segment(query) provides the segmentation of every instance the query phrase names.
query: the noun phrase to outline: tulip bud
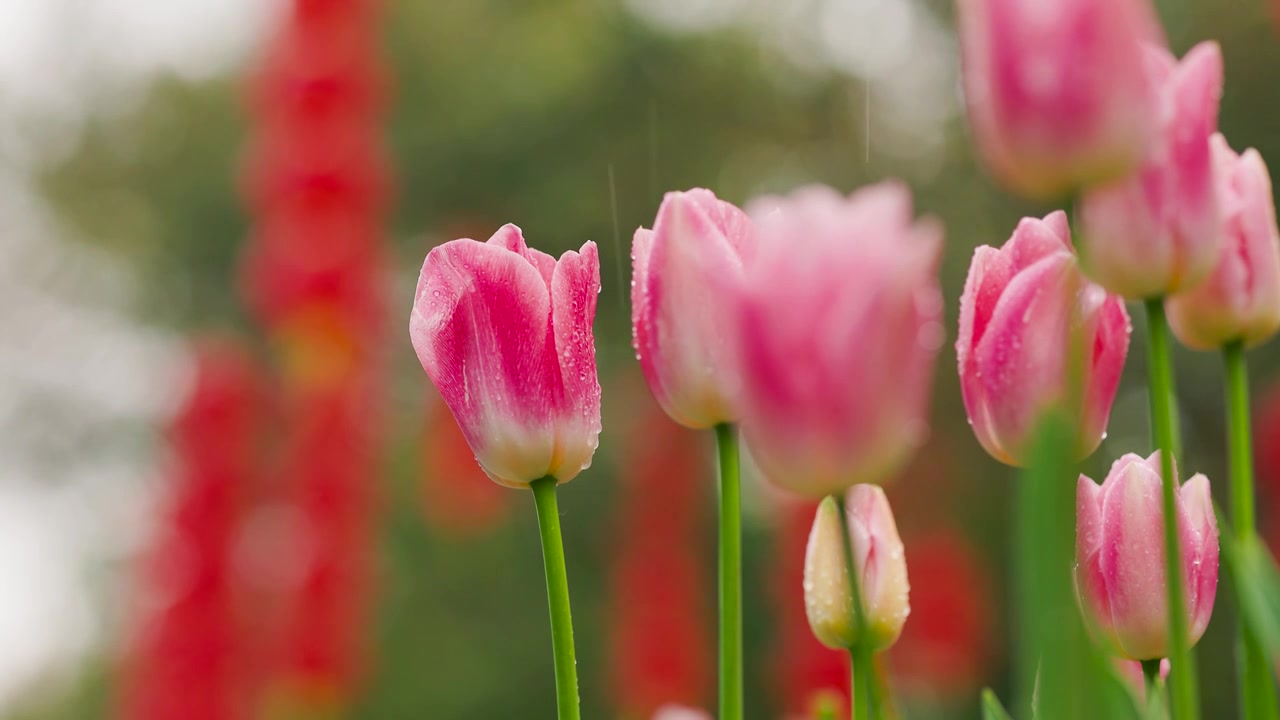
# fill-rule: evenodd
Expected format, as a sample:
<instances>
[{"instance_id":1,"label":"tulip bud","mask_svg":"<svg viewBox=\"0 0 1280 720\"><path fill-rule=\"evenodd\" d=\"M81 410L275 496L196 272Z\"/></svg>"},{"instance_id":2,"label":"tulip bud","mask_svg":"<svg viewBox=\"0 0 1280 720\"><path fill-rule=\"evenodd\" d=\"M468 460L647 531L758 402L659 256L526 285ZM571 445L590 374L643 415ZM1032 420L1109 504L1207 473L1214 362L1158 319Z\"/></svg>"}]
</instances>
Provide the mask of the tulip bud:
<instances>
[{"instance_id":1,"label":"tulip bud","mask_svg":"<svg viewBox=\"0 0 1280 720\"><path fill-rule=\"evenodd\" d=\"M1088 185L1122 177L1136 168L1154 123L1154 97L1142 67L1141 41L1159 38L1159 25L1147 0L958 0L958 17L963 64L963 80L969 119L980 151L991 172L1014 191L1033 198L1049 199L1066 195Z\"/></svg>"},{"instance_id":2,"label":"tulip bud","mask_svg":"<svg viewBox=\"0 0 1280 720\"><path fill-rule=\"evenodd\" d=\"M1131 453L1117 460L1101 487L1083 475L1079 478L1077 500L1077 555L1076 580L1082 606L1094 629L1116 655L1137 660L1151 660L1169 655L1167 589L1160 453L1156 452L1145 459ZM1178 488L1175 498L1190 644L1194 645L1202 635L1212 614L1218 577L1219 547L1217 526L1207 477L1199 473Z\"/></svg>"},{"instance_id":3,"label":"tulip bud","mask_svg":"<svg viewBox=\"0 0 1280 720\"><path fill-rule=\"evenodd\" d=\"M1140 169L1130 177L1088 190L1083 196L1080 209L1084 230L1082 255L1087 273L1110 291L1135 299L1171 294L1194 287L1206 278L1217 259L1220 242L1220 220L1209 139L1215 131L1223 80L1222 57L1217 43L1205 42L1194 47L1179 64L1164 48L1148 47L1146 64L1153 86L1160 90L1160 125Z\"/></svg>"},{"instance_id":4,"label":"tulip bud","mask_svg":"<svg viewBox=\"0 0 1280 720\"><path fill-rule=\"evenodd\" d=\"M804 589L807 615L814 634L823 644L833 648L850 648L860 641L868 642L875 651L884 650L896 641L910 611L908 599L909 586L903 548L890 507L882 489L874 485L861 484L850 488L846 499L849 536L866 625L866 635L860 638L854 623L853 606L842 535L845 531L836 501L830 497L823 500L816 514L805 557Z\"/></svg>"},{"instance_id":5,"label":"tulip bud","mask_svg":"<svg viewBox=\"0 0 1280 720\"><path fill-rule=\"evenodd\" d=\"M1073 254L1065 212L1058 211L1041 220L1025 217L1010 238L999 250L985 245L976 249L962 296L956 349L963 399L973 429L982 446L995 458L1009 465L1022 465L1042 414L1056 404L1067 403L1076 420L1076 458L1083 458L1095 450L1103 437L1128 350L1130 323L1123 301L1082 277ZM1073 367L1080 372L1078 397L1068 397ZM1071 351L1081 354L1076 363L1068 362Z\"/></svg>"},{"instance_id":6,"label":"tulip bud","mask_svg":"<svg viewBox=\"0 0 1280 720\"><path fill-rule=\"evenodd\" d=\"M431 250L423 265L410 322L410 336L420 362L448 405L483 470L498 484L519 488L548 475L565 483L591 464L600 431L600 388L597 376L592 328L600 282L596 244L587 241L578 252L567 252L559 259L527 247L518 226L506 225L484 244L470 239L454 240Z\"/></svg>"},{"instance_id":7,"label":"tulip bud","mask_svg":"<svg viewBox=\"0 0 1280 720\"><path fill-rule=\"evenodd\" d=\"M1248 346L1260 344L1272 336L1280 326L1280 241L1269 173L1263 160L1256 150L1250 149L1241 155L1236 154L1218 133L1212 140L1220 202L1223 214L1223 244L1215 267L1208 280L1191 290L1169 298L1166 303L1170 324L1176 336L1187 346L1200 349L1214 349L1240 339Z\"/></svg>"},{"instance_id":8,"label":"tulip bud","mask_svg":"<svg viewBox=\"0 0 1280 720\"><path fill-rule=\"evenodd\" d=\"M937 272L942 229L932 221L913 221L909 191L897 183L885 183L859 191L847 199L827 188L809 187L784 198L758 201L751 208L759 239L758 255L747 270L735 304L742 429L753 458L773 484L800 494L819 497L842 491L855 483L885 480L928 432L925 420L936 353L944 338Z\"/></svg>"},{"instance_id":9,"label":"tulip bud","mask_svg":"<svg viewBox=\"0 0 1280 720\"><path fill-rule=\"evenodd\" d=\"M664 197L652 230L637 229L633 242L632 322L635 349L651 391L669 416L680 424L694 428L707 428L737 419L731 405L734 383L728 319L729 307L722 289L740 280L744 262L753 252L754 242L751 223L742 211L702 188L669 193Z\"/></svg>"}]
</instances>

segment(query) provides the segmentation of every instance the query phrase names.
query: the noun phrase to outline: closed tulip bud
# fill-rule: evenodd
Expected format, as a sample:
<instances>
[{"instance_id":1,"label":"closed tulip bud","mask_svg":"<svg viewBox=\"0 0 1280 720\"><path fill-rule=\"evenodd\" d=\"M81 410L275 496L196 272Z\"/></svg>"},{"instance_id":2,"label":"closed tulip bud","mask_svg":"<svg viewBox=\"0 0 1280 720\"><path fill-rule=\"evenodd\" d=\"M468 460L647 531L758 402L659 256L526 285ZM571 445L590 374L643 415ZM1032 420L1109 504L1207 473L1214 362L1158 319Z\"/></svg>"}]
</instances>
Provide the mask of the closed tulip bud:
<instances>
[{"instance_id":1,"label":"closed tulip bud","mask_svg":"<svg viewBox=\"0 0 1280 720\"><path fill-rule=\"evenodd\" d=\"M1190 291L1171 297L1166 303L1170 324L1176 336L1187 346L1200 349L1214 349L1237 340L1252 347L1270 338L1280 326L1280 241L1269 173L1261 156L1253 148L1238 156L1219 133L1212 140L1223 219L1223 246L1210 278Z\"/></svg>"},{"instance_id":2,"label":"closed tulip bud","mask_svg":"<svg viewBox=\"0 0 1280 720\"><path fill-rule=\"evenodd\" d=\"M420 361L452 412L482 468L496 483L519 488L548 475L565 483L591 464L600 431L600 396L592 328L600 282L596 244L587 241L578 252L567 252L559 259L527 247L518 226L504 225L485 244L471 239L454 240L431 250L423 264L410 321L410 336Z\"/></svg>"},{"instance_id":3,"label":"closed tulip bud","mask_svg":"<svg viewBox=\"0 0 1280 720\"><path fill-rule=\"evenodd\" d=\"M1010 239L999 250L985 245L976 249L961 300L959 331L956 347L962 394L972 428L983 447L995 458L1009 465L1023 465L1041 416L1054 405L1065 404L1076 420L1076 458L1083 458L1095 450L1103 437L1128 350L1130 324L1123 300L1082 277L1072 252L1065 212L1058 211L1041 220L1028 217L1020 222ZM1080 372L1076 396L1070 397L1073 370ZM1072 362L1072 351L1080 355Z\"/></svg>"},{"instance_id":4,"label":"closed tulip bud","mask_svg":"<svg viewBox=\"0 0 1280 720\"><path fill-rule=\"evenodd\" d=\"M845 490L854 483L883 481L927 434L925 419L936 354L944 338L937 275L942 229L933 221L913 221L909 191L897 183L882 183L845 198L827 188L810 187L780 199L758 201L752 208L759 240L756 260L747 268L736 305L742 430L752 455L766 477L779 486L800 494L819 497Z\"/></svg>"},{"instance_id":5,"label":"closed tulip bud","mask_svg":"<svg viewBox=\"0 0 1280 720\"><path fill-rule=\"evenodd\" d=\"M678 423L693 428L707 428L737 419L731 401L734 387L730 335L727 331L730 309L721 289L740 280L744 260L752 254L754 241L751 222L741 210L704 189L666 194L652 230L637 229L633 243L632 321L634 345L649 387L666 413Z\"/></svg>"},{"instance_id":6,"label":"closed tulip bud","mask_svg":"<svg viewBox=\"0 0 1280 720\"><path fill-rule=\"evenodd\" d=\"M1015 192L1034 198L1049 199L1065 196L1085 186L1122 177L1136 168L1154 123L1154 97L1142 69L1141 41L1159 38L1159 26L1147 0L957 0L963 67L962 75L969 118L980 153L993 174Z\"/></svg>"},{"instance_id":7,"label":"closed tulip bud","mask_svg":"<svg viewBox=\"0 0 1280 720\"><path fill-rule=\"evenodd\" d=\"M1080 601L1093 628L1115 654L1138 661L1167 657L1170 651L1160 453L1156 452L1145 459L1131 453L1117 460L1101 487L1083 475L1079 478L1077 500L1076 578ZM1189 641L1192 645L1202 636L1212 614L1218 578L1219 550L1218 531L1207 478L1199 473L1178 488L1175 498L1186 603Z\"/></svg>"},{"instance_id":8,"label":"closed tulip bud","mask_svg":"<svg viewBox=\"0 0 1280 720\"><path fill-rule=\"evenodd\" d=\"M824 644L833 648L850 648L859 642L868 642L875 651L886 649L896 641L909 614L909 586L903 548L887 498L880 486L861 484L850 488L846 500L849 537L866 626L866 634L860 637L854 622L854 610L842 536L845 531L836 501L828 496L819 506L806 550L804 584L806 610L813 633Z\"/></svg>"},{"instance_id":9,"label":"closed tulip bud","mask_svg":"<svg viewBox=\"0 0 1280 720\"><path fill-rule=\"evenodd\" d=\"M1217 260L1220 244L1220 219L1209 138L1216 131L1219 100L1223 84L1222 57L1217 43L1204 42L1192 49L1179 64L1164 48L1147 47L1146 64L1153 85L1160 90L1160 123L1140 169L1129 178L1088 190L1081 200L1080 211L1084 229L1082 255L1087 273L1108 290L1136 300L1191 289L1206 278Z\"/></svg>"}]
</instances>

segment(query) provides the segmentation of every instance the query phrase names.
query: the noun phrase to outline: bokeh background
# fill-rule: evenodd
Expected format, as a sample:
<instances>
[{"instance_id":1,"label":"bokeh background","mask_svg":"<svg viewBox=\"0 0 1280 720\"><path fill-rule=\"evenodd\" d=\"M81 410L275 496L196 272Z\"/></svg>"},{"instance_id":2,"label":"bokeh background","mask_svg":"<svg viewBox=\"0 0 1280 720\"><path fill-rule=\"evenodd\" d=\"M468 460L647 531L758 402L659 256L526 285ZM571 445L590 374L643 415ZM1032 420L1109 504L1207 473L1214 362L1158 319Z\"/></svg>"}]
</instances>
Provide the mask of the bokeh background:
<instances>
[{"instance_id":1,"label":"bokeh background","mask_svg":"<svg viewBox=\"0 0 1280 720\"><path fill-rule=\"evenodd\" d=\"M629 345L629 239L636 226L650 225L663 191L705 185L732 202L817 181L845 190L892 176L912 184L920 211L941 217L948 231L943 283L951 328L972 247L1004 242L1019 217L1052 210L1011 201L977 167L962 120L952 3L944 0L9 0L0 3L0 716L14 718L553 718L554 704L547 614L532 498L485 480L417 364L404 329L421 260L432 245L518 222L533 245L556 254L593 238L600 246L604 285L595 326L606 417L595 465L560 492L586 718L645 718L664 702L714 706L714 498L709 437L675 428L649 399ZM939 357L930 442L889 491L907 548L914 611L887 664L907 718L977 717L977 690L1007 687L1010 470L985 456L967 429L949 345ZM844 692L843 660L808 637L798 579L812 508L751 480L745 509L749 718L801 717L822 692ZM1280 40L1265 0L1165 0L1158 5L1177 53L1204 38L1222 42L1228 72L1220 126L1237 150L1252 145L1280 170ZM1177 350L1187 469L1225 477L1218 358ZM1264 528L1280 537L1280 353L1273 344L1252 353ZM1098 474L1125 451L1148 452L1143 344L1139 325L1106 442L1087 465ZM1203 695L1215 718L1233 714L1231 606L1226 585L1201 648Z\"/></svg>"}]
</instances>

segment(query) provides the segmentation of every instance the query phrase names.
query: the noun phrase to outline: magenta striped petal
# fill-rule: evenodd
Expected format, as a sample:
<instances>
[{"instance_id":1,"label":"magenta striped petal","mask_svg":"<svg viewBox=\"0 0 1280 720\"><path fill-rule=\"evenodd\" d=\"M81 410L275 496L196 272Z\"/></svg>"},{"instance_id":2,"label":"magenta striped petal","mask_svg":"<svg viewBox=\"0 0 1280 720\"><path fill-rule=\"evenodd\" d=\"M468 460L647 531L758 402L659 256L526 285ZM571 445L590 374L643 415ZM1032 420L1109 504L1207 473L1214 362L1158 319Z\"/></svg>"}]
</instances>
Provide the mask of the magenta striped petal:
<instances>
[{"instance_id":1,"label":"magenta striped petal","mask_svg":"<svg viewBox=\"0 0 1280 720\"><path fill-rule=\"evenodd\" d=\"M424 368L449 407L486 473L498 483L518 488L549 474L564 483L589 463L599 430L599 397L591 329L599 283L598 259L594 244L585 245L581 254L568 252L559 264L550 256L527 247L518 226L505 225L486 244L467 239L451 241L430 251L423 265L410 322L410 338Z\"/></svg>"}]
</instances>

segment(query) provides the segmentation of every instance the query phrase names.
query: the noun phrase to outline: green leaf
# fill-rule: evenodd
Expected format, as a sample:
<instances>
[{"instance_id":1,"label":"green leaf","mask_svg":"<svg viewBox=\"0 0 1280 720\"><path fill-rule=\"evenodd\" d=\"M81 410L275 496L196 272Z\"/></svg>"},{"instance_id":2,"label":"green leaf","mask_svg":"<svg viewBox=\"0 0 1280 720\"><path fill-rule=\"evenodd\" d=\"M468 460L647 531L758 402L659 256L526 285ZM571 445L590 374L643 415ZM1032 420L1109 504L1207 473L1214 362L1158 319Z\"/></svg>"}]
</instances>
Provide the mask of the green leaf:
<instances>
[{"instance_id":1,"label":"green leaf","mask_svg":"<svg viewBox=\"0 0 1280 720\"><path fill-rule=\"evenodd\" d=\"M1238 541L1230 528L1224 526L1220 533L1220 545L1225 566L1239 605L1239 609L1245 625L1261 640L1273 668L1280 654L1280 572L1269 552L1255 536L1244 541Z\"/></svg>"},{"instance_id":2,"label":"green leaf","mask_svg":"<svg viewBox=\"0 0 1280 720\"><path fill-rule=\"evenodd\" d=\"M982 693L982 716L983 720L1012 720L1011 716L1007 712L994 692L989 688L985 688Z\"/></svg>"}]
</instances>

